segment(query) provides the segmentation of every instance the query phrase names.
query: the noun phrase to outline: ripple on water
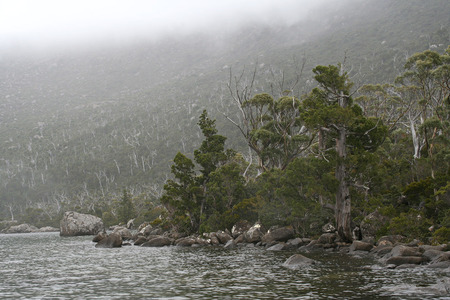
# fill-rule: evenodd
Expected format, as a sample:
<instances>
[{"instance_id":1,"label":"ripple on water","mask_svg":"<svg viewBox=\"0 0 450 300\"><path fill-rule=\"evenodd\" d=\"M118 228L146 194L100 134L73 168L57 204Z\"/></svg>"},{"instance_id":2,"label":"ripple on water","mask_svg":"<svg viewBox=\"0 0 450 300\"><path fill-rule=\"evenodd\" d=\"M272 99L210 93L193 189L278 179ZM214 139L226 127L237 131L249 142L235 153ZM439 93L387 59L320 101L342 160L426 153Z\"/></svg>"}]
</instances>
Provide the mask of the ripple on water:
<instances>
[{"instance_id":1,"label":"ripple on water","mask_svg":"<svg viewBox=\"0 0 450 300\"><path fill-rule=\"evenodd\" d=\"M43 233L19 235L0 235L0 298L53 299L142 299L146 298L161 299L270 299L278 298L289 299L324 299L335 298L358 299L364 298L379 299L434 299L439 298L446 299L444 294L445 284L439 284L438 279L449 275L448 271L419 268L419 276L407 271L389 270L378 266L367 258L354 259L341 254L305 254L320 262L310 268L295 270L283 267L283 262L293 253L281 252L268 252L258 247L252 248L225 249L209 247L203 248L189 248L167 247L162 248L126 247L115 249L99 249L94 247L90 237L61 238L57 233Z\"/></svg>"}]
</instances>

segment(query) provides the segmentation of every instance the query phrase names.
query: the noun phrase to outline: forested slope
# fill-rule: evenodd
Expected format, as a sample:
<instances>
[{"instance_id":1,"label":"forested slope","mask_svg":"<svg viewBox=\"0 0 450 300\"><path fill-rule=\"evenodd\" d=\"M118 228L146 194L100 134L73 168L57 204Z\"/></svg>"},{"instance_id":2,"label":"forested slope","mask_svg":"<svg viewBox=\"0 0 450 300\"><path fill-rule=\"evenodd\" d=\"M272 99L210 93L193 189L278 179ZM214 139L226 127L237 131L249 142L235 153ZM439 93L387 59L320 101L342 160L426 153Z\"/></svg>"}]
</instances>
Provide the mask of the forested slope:
<instances>
[{"instance_id":1,"label":"forested slope","mask_svg":"<svg viewBox=\"0 0 450 300\"><path fill-rule=\"evenodd\" d=\"M164 181L170 177L170 166L177 151L189 154L200 145L203 137L197 123L203 109L207 109L211 117L216 118L219 132L228 137L227 145L246 154L245 142L235 127L223 117L222 112L233 117L238 109L233 104L227 86L230 74L237 77L244 69L246 78L255 70L257 74L254 95L263 91L271 92L271 85L275 86L275 93L280 93L295 81L295 74L305 61L302 75L294 93L298 95L308 92L315 84L310 70L318 64L326 65L344 61L355 84L392 82L403 70L406 58L416 52L431 49L442 52L449 44L450 6L448 1L384 1L347 1L338 6L322 9L320 18L312 18L290 26L270 27L252 23L232 33L219 35L198 34L175 38L170 37L157 41L139 42L126 46L116 46L64 53L53 52L28 55L5 53L0 57L0 191L1 217L6 219L26 213L30 214L38 208L37 216L59 214L65 209L77 207L82 210L99 214L109 209L124 187L137 195L157 203ZM284 86L277 87L284 72Z\"/></svg>"}]
</instances>

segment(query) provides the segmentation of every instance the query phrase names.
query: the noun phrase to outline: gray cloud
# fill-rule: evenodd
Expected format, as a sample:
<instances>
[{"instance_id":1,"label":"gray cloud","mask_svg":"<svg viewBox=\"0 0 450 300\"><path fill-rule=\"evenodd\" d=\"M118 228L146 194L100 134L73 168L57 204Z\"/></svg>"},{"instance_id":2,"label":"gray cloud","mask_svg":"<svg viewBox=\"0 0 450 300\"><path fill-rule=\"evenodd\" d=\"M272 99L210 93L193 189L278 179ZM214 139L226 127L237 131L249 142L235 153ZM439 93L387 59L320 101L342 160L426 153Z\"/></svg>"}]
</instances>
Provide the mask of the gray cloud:
<instances>
[{"instance_id":1,"label":"gray cloud","mask_svg":"<svg viewBox=\"0 0 450 300\"><path fill-rule=\"evenodd\" d=\"M31 0L0 0L0 47L47 47L95 44L107 41L121 43L136 39L156 39L163 36L201 32L210 33L231 31L246 23L252 22L288 25L308 16L314 10L328 0L173 0Z\"/></svg>"}]
</instances>

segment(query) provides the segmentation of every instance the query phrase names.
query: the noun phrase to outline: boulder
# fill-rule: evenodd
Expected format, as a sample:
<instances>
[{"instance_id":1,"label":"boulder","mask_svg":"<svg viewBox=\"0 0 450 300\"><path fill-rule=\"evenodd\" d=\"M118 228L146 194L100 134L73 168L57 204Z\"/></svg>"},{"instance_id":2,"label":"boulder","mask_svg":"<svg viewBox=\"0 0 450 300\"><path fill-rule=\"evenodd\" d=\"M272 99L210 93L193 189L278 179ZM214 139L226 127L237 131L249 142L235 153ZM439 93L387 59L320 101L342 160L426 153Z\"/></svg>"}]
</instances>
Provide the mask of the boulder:
<instances>
[{"instance_id":1,"label":"boulder","mask_svg":"<svg viewBox=\"0 0 450 300\"><path fill-rule=\"evenodd\" d=\"M59 228L57 228L49 226L47 226L39 228L39 232L58 232L59 230Z\"/></svg>"},{"instance_id":2,"label":"boulder","mask_svg":"<svg viewBox=\"0 0 450 300\"><path fill-rule=\"evenodd\" d=\"M334 233L324 233L319 237L318 242L320 244L333 244L335 241L337 237L338 236Z\"/></svg>"},{"instance_id":3,"label":"boulder","mask_svg":"<svg viewBox=\"0 0 450 300\"><path fill-rule=\"evenodd\" d=\"M219 231L215 233L216 238L217 237L221 244L226 244L228 241L233 239L232 236L227 233L223 231Z\"/></svg>"},{"instance_id":4,"label":"boulder","mask_svg":"<svg viewBox=\"0 0 450 300\"><path fill-rule=\"evenodd\" d=\"M135 225L134 224L134 220L136 219L132 219L128 221L126 225L126 228L129 229L133 229Z\"/></svg>"},{"instance_id":5,"label":"boulder","mask_svg":"<svg viewBox=\"0 0 450 300\"><path fill-rule=\"evenodd\" d=\"M294 237L294 229L290 226L288 227L283 227L271 229L261 238L261 242L264 243L269 244L273 242L285 242Z\"/></svg>"},{"instance_id":6,"label":"boulder","mask_svg":"<svg viewBox=\"0 0 450 300\"><path fill-rule=\"evenodd\" d=\"M400 235L390 235L386 236L382 236L377 242L377 246L386 246L384 245L394 246L398 243L399 243L405 240L405 237Z\"/></svg>"},{"instance_id":7,"label":"boulder","mask_svg":"<svg viewBox=\"0 0 450 300\"><path fill-rule=\"evenodd\" d=\"M302 239L297 237L298 238L291 239L287 241L287 244L293 246L291 247L297 248L301 246L306 244Z\"/></svg>"},{"instance_id":8,"label":"boulder","mask_svg":"<svg viewBox=\"0 0 450 300\"><path fill-rule=\"evenodd\" d=\"M231 234L234 239L238 237L239 235L243 234L247 231L252 227L250 223L248 221L244 220L238 222L232 227Z\"/></svg>"},{"instance_id":9,"label":"boulder","mask_svg":"<svg viewBox=\"0 0 450 300\"><path fill-rule=\"evenodd\" d=\"M329 223L328 223L322 226L322 233L333 233L337 230L336 229L333 224Z\"/></svg>"},{"instance_id":10,"label":"boulder","mask_svg":"<svg viewBox=\"0 0 450 300\"><path fill-rule=\"evenodd\" d=\"M119 234L122 238L124 240L131 240L133 237L132 233L128 228L120 226L118 226L114 228L113 233L115 233Z\"/></svg>"},{"instance_id":11,"label":"boulder","mask_svg":"<svg viewBox=\"0 0 450 300\"><path fill-rule=\"evenodd\" d=\"M430 245L419 245L419 248L423 251L431 250L444 251L450 250L447 244L441 244L443 245L438 245L434 246Z\"/></svg>"},{"instance_id":12,"label":"boulder","mask_svg":"<svg viewBox=\"0 0 450 300\"><path fill-rule=\"evenodd\" d=\"M292 249L292 246L289 245L283 242L279 243L278 243L266 249L269 251L281 251L285 250Z\"/></svg>"},{"instance_id":13,"label":"boulder","mask_svg":"<svg viewBox=\"0 0 450 300\"><path fill-rule=\"evenodd\" d=\"M283 264L283 266L290 268L296 269L313 265L315 264L315 261L300 254L295 254L288 258Z\"/></svg>"},{"instance_id":14,"label":"boulder","mask_svg":"<svg viewBox=\"0 0 450 300\"><path fill-rule=\"evenodd\" d=\"M140 236L135 240L134 245L138 246L143 244L143 243L147 242L147 240L144 236Z\"/></svg>"},{"instance_id":15,"label":"boulder","mask_svg":"<svg viewBox=\"0 0 450 300\"><path fill-rule=\"evenodd\" d=\"M121 247L123 242L121 237L120 235L115 233L112 233L107 236L99 241L95 246L97 248L112 248Z\"/></svg>"},{"instance_id":16,"label":"boulder","mask_svg":"<svg viewBox=\"0 0 450 300\"><path fill-rule=\"evenodd\" d=\"M349 251L370 251L373 247L373 245L369 243L364 242L356 240L354 240L351 246L350 245Z\"/></svg>"},{"instance_id":17,"label":"boulder","mask_svg":"<svg viewBox=\"0 0 450 300\"><path fill-rule=\"evenodd\" d=\"M436 250L431 249L427 250L421 255L429 261L431 261L442 255L443 251Z\"/></svg>"},{"instance_id":18,"label":"boulder","mask_svg":"<svg viewBox=\"0 0 450 300\"><path fill-rule=\"evenodd\" d=\"M156 236L141 245L143 247L158 247L169 246L172 244L172 240L170 238L163 236Z\"/></svg>"},{"instance_id":19,"label":"boulder","mask_svg":"<svg viewBox=\"0 0 450 300\"><path fill-rule=\"evenodd\" d=\"M175 243L176 246L185 247L190 247L195 244L197 243L197 239L192 237L185 237L176 240Z\"/></svg>"},{"instance_id":20,"label":"boulder","mask_svg":"<svg viewBox=\"0 0 450 300\"><path fill-rule=\"evenodd\" d=\"M36 227L25 223L23 224L12 226L4 232L7 233L11 234L14 233L30 233L37 232L40 230Z\"/></svg>"},{"instance_id":21,"label":"boulder","mask_svg":"<svg viewBox=\"0 0 450 300\"><path fill-rule=\"evenodd\" d=\"M235 240L229 240L224 246L224 248L229 249L235 248L236 246L235 242L233 241Z\"/></svg>"},{"instance_id":22,"label":"boulder","mask_svg":"<svg viewBox=\"0 0 450 300\"><path fill-rule=\"evenodd\" d=\"M83 214L71 211L65 212L63 218L60 223L60 236L74 236L91 235L95 235L99 232L104 231L104 226L102 220L98 217L91 215L87 214Z\"/></svg>"},{"instance_id":23,"label":"boulder","mask_svg":"<svg viewBox=\"0 0 450 300\"><path fill-rule=\"evenodd\" d=\"M145 223L140 224L137 230L138 232L143 234L145 232L142 232L143 229L149 226L150 230L152 227L149 222L143 222Z\"/></svg>"},{"instance_id":24,"label":"boulder","mask_svg":"<svg viewBox=\"0 0 450 300\"><path fill-rule=\"evenodd\" d=\"M246 232L244 234L245 241L248 243L259 243L264 235L262 225L261 223L256 223Z\"/></svg>"},{"instance_id":25,"label":"boulder","mask_svg":"<svg viewBox=\"0 0 450 300\"><path fill-rule=\"evenodd\" d=\"M420 263L424 262L424 258L420 256L393 256L386 260L386 264L393 264L397 266L405 264L422 264Z\"/></svg>"},{"instance_id":26,"label":"boulder","mask_svg":"<svg viewBox=\"0 0 450 300\"><path fill-rule=\"evenodd\" d=\"M107 237L107 236L106 232L101 232L96 235L94 237L92 241L92 242L96 242L96 243L103 239Z\"/></svg>"},{"instance_id":27,"label":"boulder","mask_svg":"<svg viewBox=\"0 0 450 300\"><path fill-rule=\"evenodd\" d=\"M397 245L391 250L390 255L391 256L395 257L396 256L422 256L422 254L419 248L415 247L411 247L403 245Z\"/></svg>"}]
</instances>

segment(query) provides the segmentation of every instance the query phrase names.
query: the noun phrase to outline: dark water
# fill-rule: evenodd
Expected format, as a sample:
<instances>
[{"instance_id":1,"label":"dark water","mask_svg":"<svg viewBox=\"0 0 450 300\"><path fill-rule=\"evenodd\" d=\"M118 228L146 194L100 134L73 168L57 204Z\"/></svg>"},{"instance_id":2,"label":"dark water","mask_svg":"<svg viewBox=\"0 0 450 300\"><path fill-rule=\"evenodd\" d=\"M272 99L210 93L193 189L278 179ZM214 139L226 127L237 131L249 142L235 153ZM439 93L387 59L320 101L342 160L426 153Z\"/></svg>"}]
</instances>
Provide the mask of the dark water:
<instances>
[{"instance_id":1,"label":"dark water","mask_svg":"<svg viewBox=\"0 0 450 300\"><path fill-rule=\"evenodd\" d=\"M180 248L176 247L150 248L131 246L113 249L95 249L90 237L60 238L58 233L40 233L34 234L0 235L0 299L336 299L450 299L446 289L449 285L450 270L433 270L424 268L400 270L387 270L369 258L355 258L341 254L304 254L321 262L309 269L295 270L287 269L281 265L293 252L270 252L260 248L242 248L229 250L220 248Z\"/></svg>"}]
</instances>

